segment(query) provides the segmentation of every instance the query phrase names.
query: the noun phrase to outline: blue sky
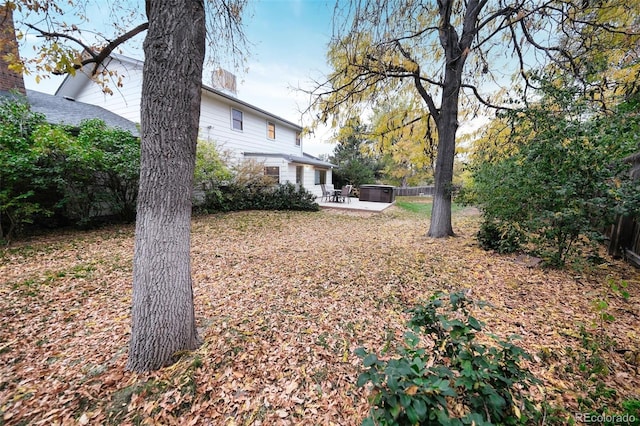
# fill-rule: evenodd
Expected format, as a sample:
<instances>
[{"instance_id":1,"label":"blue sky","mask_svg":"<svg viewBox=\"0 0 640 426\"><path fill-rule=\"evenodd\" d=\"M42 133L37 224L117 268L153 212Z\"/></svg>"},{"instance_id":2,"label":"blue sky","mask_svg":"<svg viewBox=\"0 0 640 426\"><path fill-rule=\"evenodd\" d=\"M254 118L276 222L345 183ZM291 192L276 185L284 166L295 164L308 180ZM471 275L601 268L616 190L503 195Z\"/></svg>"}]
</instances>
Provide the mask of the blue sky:
<instances>
[{"instance_id":1,"label":"blue sky","mask_svg":"<svg viewBox=\"0 0 640 426\"><path fill-rule=\"evenodd\" d=\"M312 80L321 80L323 75L329 71L326 62L326 48L331 36L334 0L258 0L249 3L244 20L245 34L250 44L246 70L236 70L238 85L238 97L243 100L293 122L306 125L311 118L301 116L300 110L305 109L309 101L308 95L293 89L297 87L312 88ZM317 131L316 136L305 138L304 151L314 155L330 153L333 145L324 142L330 137L331 131L325 128ZM53 94L61 79L53 78L36 85L33 76L24 78L27 88ZM134 41L133 46L128 46L123 53L132 56L136 55L134 46L142 44L143 36L138 36ZM21 52L23 56L30 55L29 46L24 46ZM90 25L96 25L100 18L91 20ZM209 84L208 75L204 75L204 83Z\"/></svg>"}]
</instances>

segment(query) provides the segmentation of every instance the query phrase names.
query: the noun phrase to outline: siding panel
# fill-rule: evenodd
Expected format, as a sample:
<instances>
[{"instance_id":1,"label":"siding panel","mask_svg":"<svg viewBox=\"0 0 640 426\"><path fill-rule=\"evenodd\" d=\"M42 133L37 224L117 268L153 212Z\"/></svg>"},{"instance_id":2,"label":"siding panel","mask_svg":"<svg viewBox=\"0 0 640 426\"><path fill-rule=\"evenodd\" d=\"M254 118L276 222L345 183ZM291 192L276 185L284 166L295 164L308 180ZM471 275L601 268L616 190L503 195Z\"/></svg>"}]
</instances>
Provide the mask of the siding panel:
<instances>
[{"instance_id":1,"label":"siding panel","mask_svg":"<svg viewBox=\"0 0 640 426\"><path fill-rule=\"evenodd\" d=\"M215 143L218 150L228 156L231 160L240 161L244 159L243 153L258 153L283 154L303 157L303 140L300 146L296 146L296 133L302 131L300 127L271 115L265 111L248 105L240 100L236 101L203 87L199 137L203 140ZM105 94L99 85L85 80L86 76L78 75L79 81L74 81L60 87L57 95L74 97L79 101L100 106L139 124L142 80L142 63L133 59L117 56L108 63L108 69L123 77L123 87L112 84L113 95ZM281 182L289 181L295 183L296 178L295 165L280 158L267 158L263 163L267 165L281 167ZM319 185L314 184L314 168L305 164L303 174L303 184L305 188L319 195L321 191ZM232 107L243 112L243 131L232 130ZM267 121L275 123L277 137L273 140L267 138ZM327 183L332 182L331 169L327 169Z\"/></svg>"}]
</instances>

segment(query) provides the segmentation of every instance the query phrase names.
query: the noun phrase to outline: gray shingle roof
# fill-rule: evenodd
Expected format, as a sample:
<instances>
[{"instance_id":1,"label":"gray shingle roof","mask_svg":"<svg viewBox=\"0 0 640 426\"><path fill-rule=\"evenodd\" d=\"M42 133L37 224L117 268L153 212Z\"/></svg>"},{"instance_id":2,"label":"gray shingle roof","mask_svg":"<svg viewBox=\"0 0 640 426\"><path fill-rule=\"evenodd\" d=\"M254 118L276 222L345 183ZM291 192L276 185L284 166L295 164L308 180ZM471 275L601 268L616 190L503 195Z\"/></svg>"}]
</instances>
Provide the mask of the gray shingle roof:
<instances>
[{"instance_id":1,"label":"gray shingle roof","mask_svg":"<svg viewBox=\"0 0 640 426\"><path fill-rule=\"evenodd\" d=\"M244 152L244 157L269 157L282 158L289 162L313 165L316 166L330 168L336 167L336 165L319 159L304 152L303 157L282 153L271 153L249 152Z\"/></svg>"},{"instance_id":2,"label":"gray shingle roof","mask_svg":"<svg viewBox=\"0 0 640 426\"><path fill-rule=\"evenodd\" d=\"M139 132L136 124L124 118L101 107L69 99L62 97L31 90L27 90L26 98L31 107L31 110L45 115L47 122L54 124L61 124L75 126L79 126L83 120L94 119L102 119L108 127L117 128L131 132L135 136L139 136ZM6 96L11 94L5 93L1 94Z\"/></svg>"}]
</instances>

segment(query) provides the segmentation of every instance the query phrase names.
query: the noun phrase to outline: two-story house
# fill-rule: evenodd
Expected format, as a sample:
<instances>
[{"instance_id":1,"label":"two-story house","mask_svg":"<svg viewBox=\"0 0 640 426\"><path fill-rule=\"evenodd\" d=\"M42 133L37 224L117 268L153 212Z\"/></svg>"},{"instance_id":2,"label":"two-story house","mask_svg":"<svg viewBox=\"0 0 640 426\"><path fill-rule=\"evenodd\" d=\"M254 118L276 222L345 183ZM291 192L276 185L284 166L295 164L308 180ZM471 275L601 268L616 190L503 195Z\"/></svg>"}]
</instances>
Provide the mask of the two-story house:
<instances>
[{"instance_id":1,"label":"two-story house","mask_svg":"<svg viewBox=\"0 0 640 426\"><path fill-rule=\"evenodd\" d=\"M301 185L306 189L317 195L321 195L320 184L331 184L333 165L303 152L302 127L262 109L241 100L223 90L203 85L199 133L202 140L214 142L218 150L230 154L232 161L254 160L264 165L264 172L281 183L289 182ZM136 123L140 123L140 110L143 62L138 60L120 55L112 55L104 64L105 68L123 78L123 86L112 88L113 94L105 94L101 87L82 72L65 78L56 92L56 96L100 106Z\"/></svg>"}]
</instances>

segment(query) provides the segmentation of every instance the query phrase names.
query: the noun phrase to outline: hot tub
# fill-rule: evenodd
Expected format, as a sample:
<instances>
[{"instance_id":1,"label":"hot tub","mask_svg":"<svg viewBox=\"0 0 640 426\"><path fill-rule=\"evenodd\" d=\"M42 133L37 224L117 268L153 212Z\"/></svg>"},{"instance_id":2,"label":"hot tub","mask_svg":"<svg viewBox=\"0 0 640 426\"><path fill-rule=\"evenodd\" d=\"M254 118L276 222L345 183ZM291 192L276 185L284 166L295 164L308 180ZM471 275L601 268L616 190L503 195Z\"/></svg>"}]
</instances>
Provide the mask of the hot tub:
<instances>
[{"instance_id":1,"label":"hot tub","mask_svg":"<svg viewBox=\"0 0 640 426\"><path fill-rule=\"evenodd\" d=\"M360 193L359 200L364 201L376 202L391 203L395 200L394 186L388 185L378 185L370 184L368 185L361 185L359 189L360 189Z\"/></svg>"}]
</instances>

